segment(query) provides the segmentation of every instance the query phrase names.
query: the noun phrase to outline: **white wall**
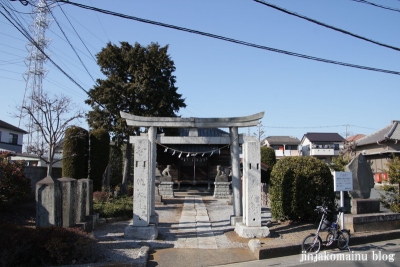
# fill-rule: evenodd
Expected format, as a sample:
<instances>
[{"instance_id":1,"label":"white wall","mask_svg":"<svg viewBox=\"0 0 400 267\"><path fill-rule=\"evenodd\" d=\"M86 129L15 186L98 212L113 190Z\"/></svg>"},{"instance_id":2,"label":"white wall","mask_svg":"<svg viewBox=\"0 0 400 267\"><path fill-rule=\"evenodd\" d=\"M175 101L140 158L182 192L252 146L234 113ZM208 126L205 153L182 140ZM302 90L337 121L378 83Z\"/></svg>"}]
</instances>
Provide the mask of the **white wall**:
<instances>
[{"instance_id":1,"label":"white wall","mask_svg":"<svg viewBox=\"0 0 400 267\"><path fill-rule=\"evenodd\" d=\"M12 131L8 129L2 128L0 128L1 134L1 138L0 142L7 143L9 143L9 135L10 133L19 135L18 136L18 140L17 143L18 145L22 145L23 141L23 134Z\"/></svg>"}]
</instances>

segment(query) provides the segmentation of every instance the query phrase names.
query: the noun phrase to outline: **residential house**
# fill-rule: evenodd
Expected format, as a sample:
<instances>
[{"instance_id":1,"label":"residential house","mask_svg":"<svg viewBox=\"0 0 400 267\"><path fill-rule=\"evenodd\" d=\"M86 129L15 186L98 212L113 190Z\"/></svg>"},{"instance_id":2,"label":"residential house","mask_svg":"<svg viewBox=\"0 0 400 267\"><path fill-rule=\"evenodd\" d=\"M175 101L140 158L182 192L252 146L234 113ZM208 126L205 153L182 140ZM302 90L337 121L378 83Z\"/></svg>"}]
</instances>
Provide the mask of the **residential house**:
<instances>
[{"instance_id":1,"label":"residential house","mask_svg":"<svg viewBox=\"0 0 400 267\"><path fill-rule=\"evenodd\" d=\"M303 136L300 144L301 146L301 156L312 156L322 160L327 163L331 163L333 157L338 156L341 149L343 149L345 140L342 136L337 133L308 133Z\"/></svg>"},{"instance_id":2,"label":"residential house","mask_svg":"<svg viewBox=\"0 0 400 267\"><path fill-rule=\"evenodd\" d=\"M386 164L393 154L400 156L400 130L399 121L394 120L390 124L378 131L370 135L364 137L356 141L356 155L361 153L365 156L367 160L371 165L372 170L375 174L384 173L384 169L386 168Z\"/></svg>"},{"instance_id":3,"label":"residential house","mask_svg":"<svg viewBox=\"0 0 400 267\"><path fill-rule=\"evenodd\" d=\"M361 134L357 134L346 138L345 141L348 142L355 142L360 139L366 136L367 135Z\"/></svg>"},{"instance_id":4,"label":"residential house","mask_svg":"<svg viewBox=\"0 0 400 267\"><path fill-rule=\"evenodd\" d=\"M263 140L261 144L261 146L267 146L272 147L275 151L276 158L279 159L285 156L300 156L299 149L300 140L298 138L289 136L269 136Z\"/></svg>"},{"instance_id":5,"label":"residential house","mask_svg":"<svg viewBox=\"0 0 400 267\"><path fill-rule=\"evenodd\" d=\"M5 122L1 120L0 121L0 151L11 151L17 153L21 153L22 151L23 139L23 135L28 133L27 132L17 127Z\"/></svg>"}]
</instances>

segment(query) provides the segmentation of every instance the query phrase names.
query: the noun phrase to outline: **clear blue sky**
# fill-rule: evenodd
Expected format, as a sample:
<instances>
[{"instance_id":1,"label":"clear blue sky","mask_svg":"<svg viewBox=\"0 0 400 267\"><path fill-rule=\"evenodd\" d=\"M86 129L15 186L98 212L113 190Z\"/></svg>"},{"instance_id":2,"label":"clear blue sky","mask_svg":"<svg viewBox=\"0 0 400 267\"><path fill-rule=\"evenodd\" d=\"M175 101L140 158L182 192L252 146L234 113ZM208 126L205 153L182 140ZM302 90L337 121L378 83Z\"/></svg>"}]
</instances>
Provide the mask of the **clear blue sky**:
<instances>
[{"instance_id":1,"label":"clear blue sky","mask_svg":"<svg viewBox=\"0 0 400 267\"><path fill-rule=\"evenodd\" d=\"M162 46L169 45L169 54L175 63L178 91L186 100L187 107L178 113L183 117L231 117L248 115L264 111L265 115L262 121L267 136L278 135L288 135L300 138L307 132L336 132L345 137L347 127L348 134L370 134L390 124L391 120L400 119L399 108L399 88L400 76L346 67L309 60L227 42L198 35L102 14L65 4L61 6L93 56L109 41L116 44L121 41L146 45L156 41ZM205 0L201 1L181 0L166 1L158 0L137 1L127 0L73 0L79 3L138 17L214 34L269 47L326 59L400 72L400 52L363 41L284 13L250 0ZM325 23L389 45L400 47L400 36L398 30L400 23L400 13L379 8L349 0L270 0L268 2ZM23 61L28 54L26 50L27 41L0 13L0 82L1 100L0 119L17 126L19 121L10 116L22 102L26 84L22 76L27 69ZM52 40L47 51L56 63L88 91L94 83L66 41L57 25L54 21L45 35ZM62 93L72 98L73 102L86 110L90 109L84 102L86 94L48 62L44 66L49 70L43 85L44 90L58 95ZM98 66L76 35L59 7L55 5L53 12L94 79L102 77ZM0 0L20 12L31 12L31 6L26 7L17 1ZM400 9L400 0L370 0L382 5ZM32 19L28 14L16 13L27 28ZM246 129L240 131L253 134L256 129ZM88 128L83 121L81 126Z\"/></svg>"}]
</instances>

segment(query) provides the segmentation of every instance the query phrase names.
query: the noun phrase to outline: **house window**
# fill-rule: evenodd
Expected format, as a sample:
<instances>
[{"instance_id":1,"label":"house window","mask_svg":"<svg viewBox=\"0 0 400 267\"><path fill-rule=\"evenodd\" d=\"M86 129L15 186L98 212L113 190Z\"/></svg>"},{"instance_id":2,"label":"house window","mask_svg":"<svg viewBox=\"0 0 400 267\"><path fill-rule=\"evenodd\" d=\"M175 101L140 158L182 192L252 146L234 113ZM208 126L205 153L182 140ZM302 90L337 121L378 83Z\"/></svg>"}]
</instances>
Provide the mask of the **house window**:
<instances>
[{"instance_id":1,"label":"house window","mask_svg":"<svg viewBox=\"0 0 400 267\"><path fill-rule=\"evenodd\" d=\"M18 142L18 136L19 135L15 134L10 133L9 136L9 143L13 144L17 144Z\"/></svg>"},{"instance_id":2,"label":"house window","mask_svg":"<svg viewBox=\"0 0 400 267\"><path fill-rule=\"evenodd\" d=\"M339 144L334 144L334 150L339 150Z\"/></svg>"},{"instance_id":3,"label":"house window","mask_svg":"<svg viewBox=\"0 0 400 267\"><path fill-rule=\"evenodd\" d=\"M2 139L1 140L2 136L2 132L0 130L0 143Z\"/></svg>"}]
</instances>

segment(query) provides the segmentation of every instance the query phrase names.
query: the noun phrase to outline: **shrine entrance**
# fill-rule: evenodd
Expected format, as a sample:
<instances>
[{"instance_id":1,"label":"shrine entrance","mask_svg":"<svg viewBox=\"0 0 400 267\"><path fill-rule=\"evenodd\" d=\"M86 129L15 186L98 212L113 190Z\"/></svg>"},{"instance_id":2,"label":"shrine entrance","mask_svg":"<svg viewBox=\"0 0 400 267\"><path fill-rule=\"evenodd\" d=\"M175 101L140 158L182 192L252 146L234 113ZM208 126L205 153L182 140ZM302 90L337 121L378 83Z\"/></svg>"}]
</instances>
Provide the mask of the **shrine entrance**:
<instances>
[{"instance_id":1,"label":"shrine entrance","mask_svg":"<svg viewBox=\"0 0 400 267\"><path fill-rule=\"evenodd\" d=\"M155 189L156 157L158 144L165 147L164 152L169 152L173 155L177 155L178 159L188 159L187 163L181 164L181 167L193 168L193 174L192 179L193 183L197 182L196 174L203 175L204 165L199 159L206 154L210 157L215 154L221 154L221 146L228 149L231 165L233 214L230 219L232 225L236 225L235 231L242 237L251 236L265 236L269 229L261 226L261 200L260 183L261 178L260 155L260 142L253 137L248 137L238 134L238 127L247 127L256 126L264 114L263 112L243 117L221 118L190 118L168 117L147 117L137 116L121 112L121 117L125 119L128 126L141 127L148 127L148 136L131 136L129 141L134 144L134 171L135 175L134 184L134 200L133 223L125 229L125 238L142 239L156 239L157 235L158 216L155 211ZM229 136L219 137L203 137L193 134L184 137L157 135L157 127L170 128L189 128L192 133L201 128L229 128ZM212 145L211 150L203 152L201 157L194 151L185 151L174 148L174 145ZM240 160L239 143L243 143L243 200L242 197L242 181L240 171ZM195 166L196 162L200 163L197 172ZM188 160L192 158L192 163Z\"/></svg>"}]
</instances>

